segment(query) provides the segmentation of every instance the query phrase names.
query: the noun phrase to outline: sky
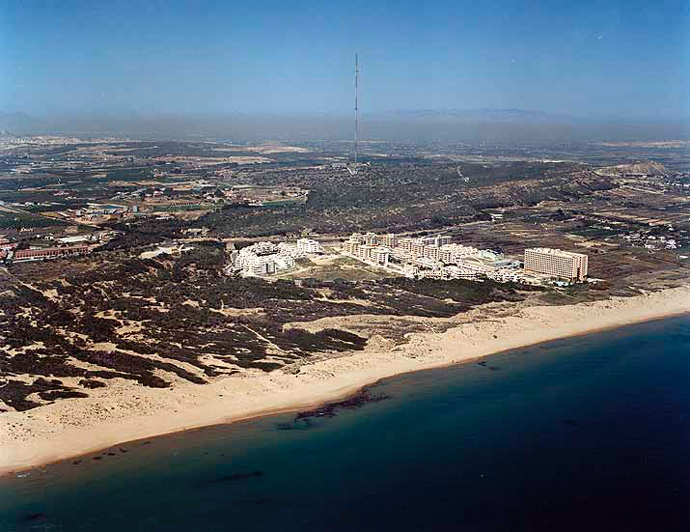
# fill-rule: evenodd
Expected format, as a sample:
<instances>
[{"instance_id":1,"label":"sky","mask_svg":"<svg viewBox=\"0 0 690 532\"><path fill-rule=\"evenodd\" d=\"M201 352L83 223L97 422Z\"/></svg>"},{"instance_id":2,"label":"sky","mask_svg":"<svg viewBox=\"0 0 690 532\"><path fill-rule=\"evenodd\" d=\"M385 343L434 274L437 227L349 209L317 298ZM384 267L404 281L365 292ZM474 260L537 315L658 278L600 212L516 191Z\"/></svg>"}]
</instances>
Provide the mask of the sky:
<instances>
[{"instance_id":1,"label":"sky","mask_svg":"<svg viewBox=\"0 0 690 532\"><path fill-rule=\"evenodd\" d=\"M0 111L42 115L63 113L200 114L262 113L292 114L349 113L353 105L355 53L359 54L361 66L361 111L375 113L392 110L514 108L591 118L624 117L681 120L690 118L690 1L636 0L482 2L475 0L358 1L174 1L140 0L135 2L3 0L0 4Z\"/></svg>"}]
</instances>

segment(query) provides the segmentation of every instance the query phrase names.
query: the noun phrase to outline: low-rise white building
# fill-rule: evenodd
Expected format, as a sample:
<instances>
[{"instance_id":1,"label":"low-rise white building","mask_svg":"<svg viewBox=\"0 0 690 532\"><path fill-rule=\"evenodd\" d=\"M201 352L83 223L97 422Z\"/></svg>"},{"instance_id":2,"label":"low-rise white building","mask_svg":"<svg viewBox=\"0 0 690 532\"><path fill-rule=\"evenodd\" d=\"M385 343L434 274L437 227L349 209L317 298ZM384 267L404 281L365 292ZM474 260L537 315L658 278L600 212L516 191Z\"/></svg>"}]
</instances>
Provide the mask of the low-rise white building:
<instances>
[{"instance_id":1,"label":"low-rise white building","mask_svg":"<svg viewBox=\"0 0 690 532\"><path fill-rule=\"evenodd\" d=\"M239 251L233 251L231 255L231 262L230 270L239 271L245 275L259 276L272 275L284 270L288 270L295 267L295 258L289 253L290 249L294 251L294 247L287 249L278 245L268 242L260 242L244 248Z\"/></svg>"},{"instance_id":2,"label":"low-rise white building","mask_svg":"<svg viewBox=\"0 0 690 532\"><path fill-rule=\"evenodd\" d=\"M323 253L323 249L321 245L318 241L310 239L303 238L297 240L296 246L297 250L306 254L318 254Z\"/></svg>"}]
</instances>

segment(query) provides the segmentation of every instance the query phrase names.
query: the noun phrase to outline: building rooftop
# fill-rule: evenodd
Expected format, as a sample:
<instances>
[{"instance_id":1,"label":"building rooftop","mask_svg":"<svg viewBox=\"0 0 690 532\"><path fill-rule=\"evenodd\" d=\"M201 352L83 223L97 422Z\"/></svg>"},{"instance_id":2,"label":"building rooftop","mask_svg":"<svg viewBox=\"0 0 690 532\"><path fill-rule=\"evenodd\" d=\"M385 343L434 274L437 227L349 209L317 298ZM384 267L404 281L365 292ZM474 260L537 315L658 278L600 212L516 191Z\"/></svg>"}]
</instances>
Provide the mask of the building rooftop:
<instances>
[{"instance_id":1,"label":"building rooftop","mask_svg":"<svg viewBox=\"0 0 690 532\"><path fill-rule=\"evenodd\" d=\"M587 255L580 253L571 252L559 249L553 248L529 248L524 250L526 252L530 251L535 252L557 256L566 257L586 257Z\"/></svg>"}]
</instances>

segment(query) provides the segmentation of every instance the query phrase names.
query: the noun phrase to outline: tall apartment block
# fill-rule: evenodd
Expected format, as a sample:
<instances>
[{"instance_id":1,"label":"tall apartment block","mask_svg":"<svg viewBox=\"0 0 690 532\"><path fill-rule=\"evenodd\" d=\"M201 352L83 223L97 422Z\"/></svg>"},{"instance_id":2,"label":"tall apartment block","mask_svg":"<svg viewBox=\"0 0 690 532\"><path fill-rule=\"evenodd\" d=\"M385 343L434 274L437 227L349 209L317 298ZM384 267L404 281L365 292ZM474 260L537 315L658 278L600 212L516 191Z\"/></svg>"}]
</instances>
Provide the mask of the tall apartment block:
<instances>
[{"instance_id":1,"label":"tall apartment block","mask_svg":"<svg viewBox=\"0 0 690 532\"><path fill-rule=\"evenodd\" d=\"M447 235L435 235L437 236L427 237L421 238L420 241L425 245L440 247L451 243L451 237Z\"/></svg>"},{"instance_id":2,"label":"tall apartment block","mask_svg":"<svg viewBox=\"0 0 690 532\"><path fill-rule=\"evenodd\" d=\"M563 278L584 280L588 273L588 256L584 254L568 252L558 249L548 248L531 248L525 250L524 257L524 262L525 270Z\"/></svg>"},{"instance_id":3,"label":"tall apartment block","mask_svg":"<svg viewBox=\"0 0 690 532\"><path fill-rule=\"evenodd\" d=\"M375 233L371 232L369 232L364 235L365 243L369 245L374 245L378 244L378 237Z\"/></svg>"},{"instance_id":4,"label":"tall apartment block","mask_svg":"<svg viewBox=\"0 0 690 532\"><path fill-rule=\"evenodd\" d=\"M380 243L388 247L393 248L398 246L398 236L395 234L390 233L386 235L383 235L380 239Z\"/></svg>"}]
</instances>

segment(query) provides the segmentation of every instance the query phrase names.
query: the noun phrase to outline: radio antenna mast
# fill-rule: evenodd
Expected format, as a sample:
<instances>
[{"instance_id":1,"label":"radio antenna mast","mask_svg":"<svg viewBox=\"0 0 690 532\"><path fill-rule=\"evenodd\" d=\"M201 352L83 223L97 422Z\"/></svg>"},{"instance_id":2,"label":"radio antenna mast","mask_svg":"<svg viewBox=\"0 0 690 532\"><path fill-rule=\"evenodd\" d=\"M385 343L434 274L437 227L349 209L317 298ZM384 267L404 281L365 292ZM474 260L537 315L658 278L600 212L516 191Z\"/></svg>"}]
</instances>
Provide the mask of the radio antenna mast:
<instances>
[{"instance_id":1,"label":"radio antenna mast","mask_svg":"<svg viewBox=\"0 0 690 532\"><path fill-rule=\"evenodd\" d=\"M355 121L354 144L354 173L357 173L358 159L357 148L358 150L358 77L359 73L358 60L358 54L356 54L355 61Z\"/></svg>"}]
</instances>

